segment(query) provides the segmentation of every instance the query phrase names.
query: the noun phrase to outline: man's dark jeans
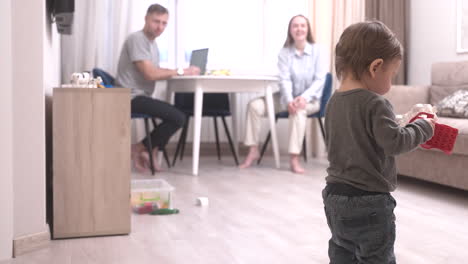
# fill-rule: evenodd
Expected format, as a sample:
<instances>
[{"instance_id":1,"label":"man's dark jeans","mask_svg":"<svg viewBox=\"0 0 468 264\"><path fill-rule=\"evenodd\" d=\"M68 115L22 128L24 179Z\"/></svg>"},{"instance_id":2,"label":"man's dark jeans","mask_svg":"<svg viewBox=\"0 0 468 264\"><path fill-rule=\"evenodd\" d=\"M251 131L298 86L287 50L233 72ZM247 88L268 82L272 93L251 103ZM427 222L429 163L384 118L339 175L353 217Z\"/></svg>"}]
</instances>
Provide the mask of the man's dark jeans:
<instances>
[{"instance_id":1,"label":"man's dark jeans","mask_svg":"<svg viewBox=\"0 0 468 264\"><path fill-rule=\"evenodd\" d=\"M329 194L325 188L322 192L327 220L333 237L329 241L329 256L331 264L371 264L392 264L396 263L394 253L395 231L395 216L393 212L396 205L394 198L389 194L383 194L359 196L345 196Z\"/></svg>"},{"instance_id":2,"label":"man's dark jeans","mask_svg":"<svg viewBox=\"0 0 468 264\"><path fill-rule=\"evenodd\" d=\"M172 135L185 124L186 118L185 114L172 105L160 100L145 96L138 96L131 100L131 113L146 114L162 120L162 122L151 133L151 140L153 147L158 147L158 149L164 148ZM146 146L148 143L146 137L142 142Z\"/></svg>"}]
</instances>

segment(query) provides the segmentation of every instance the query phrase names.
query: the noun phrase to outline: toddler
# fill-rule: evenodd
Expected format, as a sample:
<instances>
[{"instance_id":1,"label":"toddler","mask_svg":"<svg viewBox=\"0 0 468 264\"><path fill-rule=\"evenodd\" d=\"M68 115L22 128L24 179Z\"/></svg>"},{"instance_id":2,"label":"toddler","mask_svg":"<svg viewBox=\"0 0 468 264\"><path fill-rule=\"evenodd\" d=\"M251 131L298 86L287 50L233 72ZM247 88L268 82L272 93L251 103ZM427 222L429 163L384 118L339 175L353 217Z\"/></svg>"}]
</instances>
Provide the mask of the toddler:
<instances>
[{"instance_id":1,"label":"toddler","mask_svg":"<svg viewBox=\"0 0 468 264\"><path fill-rule=\"evenodd\" d=\"M395 226L394 209L397 203L390 193L396 189L397 177L394 156L412 150L432 137L434 128L434 120L426 118L417 120L402 127L398 125L390 103L382 96L391 89L391 80L398 71L403 55L402 46L392 32L380 21L369 21L350 25L342 34L336 48L336 73L341 82L339 89L332 96L327 106L325 119L326 141L329 164L323 196L326 217L332 235L329 241L329 253L330 263L372 263L385 264L396 263L394 254Z\"/></svg>"}]
</instances>

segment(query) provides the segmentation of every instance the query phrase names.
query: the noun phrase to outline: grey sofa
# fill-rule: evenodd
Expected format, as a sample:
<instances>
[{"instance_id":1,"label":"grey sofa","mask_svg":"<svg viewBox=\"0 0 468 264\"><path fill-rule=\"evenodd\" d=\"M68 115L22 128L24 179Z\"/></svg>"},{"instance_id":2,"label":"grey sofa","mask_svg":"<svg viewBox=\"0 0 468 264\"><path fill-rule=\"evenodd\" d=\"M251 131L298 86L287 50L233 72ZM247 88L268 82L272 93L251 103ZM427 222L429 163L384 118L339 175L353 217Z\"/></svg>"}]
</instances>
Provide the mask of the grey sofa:
<instances>
[{"instance_id":1,"label":"grey sofa","mask_svg":"<svg viewBox=\"0 0 468 264\"><path fill-rule=\"evenodd\" d=\"M399 174L457 188L465 190L468 190L468 119L444 117L439 117L438 123L449 125L456 128L460 131L458 137L451 155L447 155L441 151L435 149L427 150L419 147L414 151L397 156L396 160L398 173ZM468 61L462 61L458 62L452 62L436 63L432 65L431 80L432 85L426 86L405 86L401 85L393 86L391 90L385 96L392 104L396 114L403 114L410 110L412 106L418 103L428 103L435 105L445 97L460 89L468 90Z\"/></svg>"}]
</instances>

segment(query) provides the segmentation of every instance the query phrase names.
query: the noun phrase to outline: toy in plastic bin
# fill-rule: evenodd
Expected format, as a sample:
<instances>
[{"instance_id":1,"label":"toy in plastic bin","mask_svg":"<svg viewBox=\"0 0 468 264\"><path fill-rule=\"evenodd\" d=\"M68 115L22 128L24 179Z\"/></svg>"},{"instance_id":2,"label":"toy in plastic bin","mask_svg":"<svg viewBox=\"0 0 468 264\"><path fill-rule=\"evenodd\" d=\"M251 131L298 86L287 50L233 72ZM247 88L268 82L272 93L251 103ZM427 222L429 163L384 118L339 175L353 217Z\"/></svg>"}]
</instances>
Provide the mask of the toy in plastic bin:
<instances>
[{"instance_id":1,"label":"toy in plastic bin","mask_svg":"<svg viewBox=\"0 0 468 264\"><path fill-rule=\"evenodd\" d=\"M447 154L447 155L451 155L458 133L458 129L452 127L447 125L436 123L435 125L433 137L428 141L420 145L422 147L426 149L436 148L441 150ZM417 119L426 116L429 118L433 118L435 114L424 112L420 112L409 121L412 122Z\"/></svg>"},{"instance_id":2,"label":"toy in plastic bin","mask_svg":"<svg viewBox=\"0 0 468 264\"><path fill-rule=\"evenodd\" d=\"M134 213L141 214L150 214L156 212L159 214L166 214L173 209L172 200L172 193L174 189L169 183L162 179L155 179L147 180L139 179L135 179L131 181L131 206Z\"/></svg>"},{"instance_id":3,"label":"toy in plastic bin","mask_svg":"<svg viewBox=\"0 0 468 264\"><path fill-rule=\"evenodd\" d=\"M138 214L148 214L152 212L154 210L158 208L156 204L152 202L145 202L138 204L134 206L133 207L133 211Z\"/></svg>"},{"instance_id":4,"label":"toy in plastic bin","mask_svg":"<svg viewBox=\"0 0 468 264\"><path fill-rule=\"evenodd\" d=\"M161 209L166 209L170 206L169 205L168 201L163 201L159 195L153 196L146 196L145 193L132 193L132 199L133 211L138 214L148 214L156 210Z\"/></svg>"}]
</instances>

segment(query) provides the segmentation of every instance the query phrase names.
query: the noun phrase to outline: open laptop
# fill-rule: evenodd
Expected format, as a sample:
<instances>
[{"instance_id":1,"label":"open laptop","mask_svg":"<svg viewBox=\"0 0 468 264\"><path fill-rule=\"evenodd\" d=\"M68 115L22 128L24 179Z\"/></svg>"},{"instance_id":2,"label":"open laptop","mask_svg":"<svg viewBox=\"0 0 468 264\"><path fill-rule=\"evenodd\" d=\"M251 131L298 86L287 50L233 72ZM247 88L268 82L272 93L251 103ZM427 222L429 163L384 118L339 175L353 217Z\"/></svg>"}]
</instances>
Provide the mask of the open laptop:
<instances>
[{"instance_id":1,"label":"open laptop","mask_svg":"<svg viewBox=\"0 0 468 264\"><path fill-rule=\"evenodd\" d=\"M199 69L200 67L200 74L203 75L205 74L206 69L208 52L208 48L203 49L193 50L191 54L190 65L193 66L197 66Z\"/></svg>"}]
</instances>

